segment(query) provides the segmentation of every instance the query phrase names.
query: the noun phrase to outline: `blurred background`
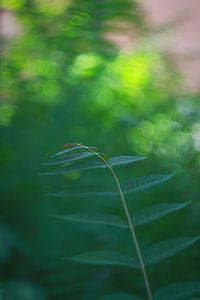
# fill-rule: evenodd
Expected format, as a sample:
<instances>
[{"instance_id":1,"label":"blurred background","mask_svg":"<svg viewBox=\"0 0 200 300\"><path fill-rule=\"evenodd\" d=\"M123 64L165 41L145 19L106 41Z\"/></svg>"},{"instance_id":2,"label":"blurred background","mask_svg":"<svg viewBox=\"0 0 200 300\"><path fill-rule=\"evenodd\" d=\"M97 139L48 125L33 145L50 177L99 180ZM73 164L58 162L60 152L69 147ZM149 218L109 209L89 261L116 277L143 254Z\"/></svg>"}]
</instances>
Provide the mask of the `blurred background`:
<instances>
[{"instance_id":1,"label":"blurred background","mask_svg":"<svg viewBox=\"0 0 200 300\"><path fill-rule=\"evenodd\" d=\"M104 182L111 179L105 171L93 171L44 177L36 175L44 171L43 162L64 143L76 142L85 143L111 155L148 155L148 160L117 170L121 180L154 173L166 173L176 171L176 176L169 182L140 194L128 196L127 202L132 211L147 206L151 203L192 201L189 207L180 212L137 230L140 243L144 246L160 239L181 236L194 236L199 234L200 192L199 180L200 172L200 40L199 36L200 18L200 4L198 0L171 1L157 0L146 1L124 0L95 0L91 1L75 0L2 0L0 13L1 71L0 132L1 136L0 159L1 164L0 237L0 285L8 299L23 300L67 299L74 300L94 300L117 289L145 295L140 273L122 268L96 267L76 264L60 258L98 249L113 249L131 253L132 247L129 234L120 229L72 224L52 218L51 214L98 211L122 215L120 201L116 199L69 199L44 197L48 193L58 191L65 187L77 187L79 183ZM199 245L195 245L178 255L148 269L153 291L161 286L175 281L200 280Z\"/></svg>"}]
</instances>

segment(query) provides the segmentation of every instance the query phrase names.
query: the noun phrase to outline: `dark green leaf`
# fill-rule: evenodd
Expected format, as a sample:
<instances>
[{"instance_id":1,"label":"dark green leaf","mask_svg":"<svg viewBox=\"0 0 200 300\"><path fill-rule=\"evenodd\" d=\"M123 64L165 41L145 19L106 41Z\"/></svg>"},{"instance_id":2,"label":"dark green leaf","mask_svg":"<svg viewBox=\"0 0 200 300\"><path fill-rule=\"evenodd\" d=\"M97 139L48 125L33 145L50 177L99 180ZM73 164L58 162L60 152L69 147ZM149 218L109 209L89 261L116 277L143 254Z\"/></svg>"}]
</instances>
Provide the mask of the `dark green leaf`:
<instances>
[{"instance_id":1,"label":"dark green leaf","mask_svg":"<svg viewBox=\"0 0 200 300\"><path fill-rule=\"evenodd\" d=\"M83 146L78 144L66 144L65 149L62 150L52 155L51 154L51 158L53 158L61 155L66 154L72 151L83 148Z\"/></svg>"},{"instance_id":2,"label":"dark green leaf","mask_svg":"<svg viewBox=\"0 0 200 300\"><path fill-rule=\"evenodd\" d=\"M192 202L187 202L185 203L166 203L156 204L150 207L144 209L135 213L135 214L133 217L133 222L135 226L137 226L147 224L165 216L171 213L180 210Z\"/></svg>"},{"instance_id":3,"label":"dark green leaf","mask_svg":"<svg viewBox=\"0 0 200 300\"><path fill-rule=\"evenodd\" d=\"M61 192L49 194L46 196L61 197L76 197L101 196L114 196L119 195L119 193L112 190L108 187L105 185L96 185L92 186L84 187L84 189L79 191L71 191L69 190Z\"/></svg>"},{"instance_id":4,"label":"dark green leaf","mask_svg":"<svg viewBox=\"0 0 200 300\"><path fill-rule=\"evenodd\" d=\"M38 174L41 175L56 175L63 174L71 172L84 170L91 169L101 168L105 168L105 166L103 162L96 160L93 160L89 161L85 161L68 166L64 168L48 172Z\"/></svg>"},{"instance_id":5,"label":"dark green leaf","mask_svg":"<svg viewBox=\"0 0 200 300\"><path fill-rule=\"evenodd\" d=\"M149 247L147 250L143 251L143 257L146 265L147 264L151 264L159 262L163 260L168 257L172 256L184 249L190 246L199 240L199 237L188 237L182 238L176 238L160 242Z\"/></svg>"},{"instance_id":6,"label":"dark green leaf","mask_svg":"<svg viewBox=\"0 0 200 300\"><path fill-rule=\"evenodd\" d=\"M76 262L84 263L94 265L107 265L124 266L136 268L138 269L139 265L137 261L133 257L119 253L120 252L108 251L96 251L94 252L90 252L82 254L68 258L68 259L72 260Z\"/></svg>"},{"instance_id":7,"label":"dark green leaf","mask_svg":"<svg viewBox=\"0 0 200 300\"><path fill-rule=\"evenodd\" d=\"M113 157L108 160L108 162L112 167L115 166L120 166L127 165L134 162L138 161L143 160L147 157L145 156L146 157L134 156L115 156L117 157Z\"/></svg>"},{"instance_id":8,"label":"dark green leaf","mask_svg":"<svg viewBox=\"0 0 200 300\"><path fill-rule=\"evenodd\" d=\"M73 154L66 156L65 156L61 158L59 158L59 160L47 162L48 163L43 163L43 165L50 165L48 166L55 165L61 165L77 161L78 160L89 157L94 156L95 154L91 152L80 152L78 153Z\"/></svg>"},{"instance_id":9,"label":"dark green leaf","mask_svg":"<svg viewBox=\"0 0 200 300\"><path fill-rule=\"evenodd\" d=\"M184 298L192 295L195 293L200 292L200 282L182 282L178 283L172 284L162 288L155 293L153 299L156 300L173 300L186 299Z\"/></svg>"},{"instance_id":10,"label":"dark green leaf","mask_svg":"<svg viewBox=\"0 0 200 300\"><path fill-rule=\"evenodd\" d=\"M119 195L119 192L114 190L111 188L107 186L103 185L97 185L93 186L85 187L84 190L80 191L65 191L57 193L50 194L47 196L68 197L73 197L80 196L78 197L93 196L112 196ZM128 193L140 191L151 187L152 186L165 181L172 177L174 175L151 175L153 176L149 176L135 179L135 181L123 186L122 188L124 193ZM66 172L66 167L65 169L47 173L45 175L59 174L64 173ZM72 170L74 166L69 166L68 168ZM89 165L89 162L83 162L83 164L85 163ZM99 162L100 164L99 168L100 167L104 167L105 166L101 166L101 162ZM91 163L93 162L92 160ZM98 166L98 161L97 164Z\"/></svg>"},{"instance_id":11,"label":"dark green leaf","mask_svg":"<svg viewBox=\"0 0 200 300\"><path fill-rule=\"evenodd\" d=\"M107 167L102 161L95 159L97 160L92 160L74 163L73 165L67 166L63 168L47 172L40 173L39 175L52 175L63 174L75 171L79 171L83 170L101 168L107 168ZM115 166L126 165L132 162L137 161L144 159L145 159L145 157L125 156L116 156L107 161L111 162L111 166ZM49 163L44 163L44 165L56 165L70 162L74 160L74 161L78 159L89 157L95 155L95 153L89 152L82 152L84 153L83 155L81 151L80 153L77 153L70 156L69 159L65 158L61 158L59 161L47 162ZM66 151L73 150L77 149L77 147L71 149L67 149ZM62 154L64 154L65 149L64 151L63 149Z\"/></svg>"},{"instance_id":12,"label":"dark green leaf","mask_svg":"<svg viewBox=\"0 0 200 300\"><path fill-rule=\"evenodd\" d=\"M128 228L128 225L124 220L117 216L106 214L99 214L96 213L92 214L74 214L59 216L61 215L55 215L53 216L63 220L78 222L86 223L101 224L114 226L124 228Z\"/></svg>"},{"instance_id":13,"label":"dark green leaf","mask_svg":"<svg viewBox=\"0 0 200 300\"><path fill-rule=\"evenodd\" d=\"M136 179L129 182L122 187L124 193L139 192L152 187L153 186L168 180L174 176L174 172L173 174L165 175L153 175L137 178Z\"/></svg>"}]
</instances>

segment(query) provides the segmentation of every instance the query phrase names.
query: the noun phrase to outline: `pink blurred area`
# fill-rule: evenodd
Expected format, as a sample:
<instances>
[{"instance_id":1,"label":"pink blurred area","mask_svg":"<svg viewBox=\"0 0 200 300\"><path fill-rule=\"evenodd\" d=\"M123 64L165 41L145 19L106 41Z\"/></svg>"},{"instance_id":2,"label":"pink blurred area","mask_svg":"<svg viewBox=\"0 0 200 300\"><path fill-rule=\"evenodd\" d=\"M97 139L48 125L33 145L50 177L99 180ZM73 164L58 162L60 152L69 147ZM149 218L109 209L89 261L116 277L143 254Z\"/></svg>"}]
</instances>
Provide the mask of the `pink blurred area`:
<instances>
[{"instance_id":1,"label":"pink blurred area","mask_svg":"<svg viewBox=\"0 0 200 300\"><path fill-rule=\"evenodd\" d=\"M145 14L145 17L152 30L158 30L159 28L163 28L163 34L161 51L168 54L172 59L172 60L180 71L183 76L187 88L188 88L193 92L200 92L200 0L154 0L146 1L148 0L141 2L141 6Z\"/></svg>"},{"instance_id":2,"label":"pink blurred area","mask_svg":"<svg viewBox=\"0 0 200 300\"><path fill-rule=\"evenodd\" d=\"M17 21L15 13L5 10L0 10L0 36L8 40L16 37L20 35L21 31L21 27L18 21Z\"/></svg>"}]
</instances>

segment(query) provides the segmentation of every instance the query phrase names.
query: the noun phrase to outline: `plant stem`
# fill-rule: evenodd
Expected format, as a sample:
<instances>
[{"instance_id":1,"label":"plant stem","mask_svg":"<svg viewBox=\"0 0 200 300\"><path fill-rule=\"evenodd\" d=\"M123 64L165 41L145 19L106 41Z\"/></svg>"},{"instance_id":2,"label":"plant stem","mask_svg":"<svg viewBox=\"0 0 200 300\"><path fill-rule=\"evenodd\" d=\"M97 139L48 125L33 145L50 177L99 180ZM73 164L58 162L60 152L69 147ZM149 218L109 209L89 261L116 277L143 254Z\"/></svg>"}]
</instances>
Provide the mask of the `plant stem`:
<instances>
[{"instance_id":1,"label":"plant stem","mask_svg":"<svg viewBox=\"0 0 200 300\"><path fill-rule=\"evenodd\" d=\"M144 263L139 245L136 235L133 223L132 222L131 218L126 202L122 189L117 176L112 168L108 162L98 153L89 148L90 147L84 146L82 144L83 148L85 148L89 151L95 154L100 160L104 162L104 163L108 168L112 174L116 183L125 212L128 223L132 236L133 240L135 245L136 251L141 268L142 273L145 285L148 298L148 300L153 300L150 286L148 277Z\"/></svg>"}]
</instances>

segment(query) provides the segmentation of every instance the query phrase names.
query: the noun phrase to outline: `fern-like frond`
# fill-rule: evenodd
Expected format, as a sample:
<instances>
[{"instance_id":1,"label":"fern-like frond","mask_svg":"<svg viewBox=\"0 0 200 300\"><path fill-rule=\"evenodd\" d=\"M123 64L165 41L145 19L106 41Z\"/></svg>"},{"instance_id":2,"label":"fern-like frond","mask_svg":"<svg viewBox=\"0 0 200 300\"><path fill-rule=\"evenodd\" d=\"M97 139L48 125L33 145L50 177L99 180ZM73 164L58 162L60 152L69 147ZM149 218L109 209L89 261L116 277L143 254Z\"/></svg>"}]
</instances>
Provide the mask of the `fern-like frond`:
<instances>
[{"instance_id":1,"label":"fern-like frond","mask_svg":"<svg viewBox=\"0 0 200 300\"><path fill-rule=\"evenodd\" d=\"M121 184L113 168L119 166L124 166L143 160L147 157L139 156L130 156L126 155L113 157L109 158L107 155L99 153L95 148L79 144L66 144L63 149L51 156L51 160L43 165L52 166L58 166L58 168L42 174L49 175L62 174L70 172L77 171L101 168L107 168L111 173L116 185L115 188L104 185L100 185L86 186L82 188L74 190L68 190L50 194L47 196L60 197L76 197L119 196L122 202L127 222L119 217L107 214L89 213L61 215L53 215L57 218L68 221L93 224L108 225L124 228L129 228L135 245L137 258L114 251L97 251L80 254L66 259L76 262L94 265L102 265L123 266L130 267L141 270L143 277L147 295L149 300L153 300L152 294L147 274L145 265L157 263L179 252L195 243L200 237L184 237L161 241L141 251L137 238L134 227L144 225L154 221L183 208L191 202L183 203L165 203L155 204L147 208L141 210L135 213L132 219L129 212L124 195L145 190L171 179L174 173L165 175L152 175L136 178L124 184ZM100 297L101 300L111 299L115 300L122 299L142 300L137 296L121 293L116 293L108 296ZM162 296L162 290L155 293L155 300L166 300ZM165 290L166 294L170 295L169 299L177 299L171 297L173 290L168 287Z\"/></svg>"}]
</instances>

